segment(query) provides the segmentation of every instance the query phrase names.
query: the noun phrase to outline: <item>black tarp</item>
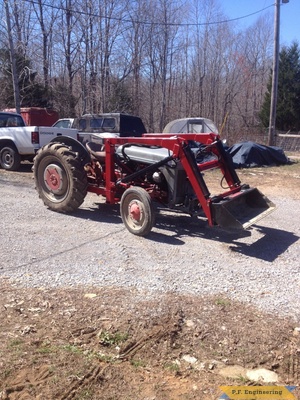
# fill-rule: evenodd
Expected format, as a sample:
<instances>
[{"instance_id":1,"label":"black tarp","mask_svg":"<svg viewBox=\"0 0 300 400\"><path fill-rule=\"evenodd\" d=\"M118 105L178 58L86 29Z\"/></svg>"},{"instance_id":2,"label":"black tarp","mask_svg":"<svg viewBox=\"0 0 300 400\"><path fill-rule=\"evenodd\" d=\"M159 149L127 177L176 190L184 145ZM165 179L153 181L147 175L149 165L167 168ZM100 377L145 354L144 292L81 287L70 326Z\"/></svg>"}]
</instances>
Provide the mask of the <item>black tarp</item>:
<instances>
[{"instance_id":1,"label":"black tarp","mask_svg":"<svg viewBox=\"0 0 300 400\"><path fill-rule=\"evenodd\" d=\"M235 168L245 168L263 166L275 166L288 164L291 161L285 156L284 152L281 148L273 146L267 146L255 143L256 142L246 141L235 144L227 149L227 152L231 155Z\"/></svg>"}]
</instances>

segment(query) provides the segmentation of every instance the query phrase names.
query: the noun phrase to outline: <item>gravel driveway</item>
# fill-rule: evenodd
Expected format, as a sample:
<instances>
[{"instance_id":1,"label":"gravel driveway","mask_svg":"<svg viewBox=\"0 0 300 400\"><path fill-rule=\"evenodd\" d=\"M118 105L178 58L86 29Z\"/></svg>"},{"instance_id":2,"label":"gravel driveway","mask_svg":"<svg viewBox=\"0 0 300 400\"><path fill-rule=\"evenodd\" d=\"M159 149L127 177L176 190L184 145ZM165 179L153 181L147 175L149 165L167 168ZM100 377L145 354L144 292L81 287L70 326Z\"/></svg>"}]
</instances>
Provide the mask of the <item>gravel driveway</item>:
<instances>
[{"instance_id":1,"label":"gravel driveway","mask_svg":"<svg viewBox=\"0 0 300 400\"><path fill-rule=\"evenodd\" d=\"M300 247L299 243L300 229L299 221L300 201L297 196L287 197L282 192L271 198L277 206L276 210L249 231L245 231L241 236L216 228L209 228L206 222L178 214L163 212L158 215L156 226L147 238L138 237L129 233L122 223L118 206L105 205L95 194L88 194L82 207L73 215L58 214L48 210L37 196L29 167L25 172L9 172L0 170L1 213L1 237L0 278L7 279L17 285L28 287L51 287L62 286L75 287L79 285L135 288L155 296L169 291L201 295L218 294L255 305L264 311L290 317L300 323Z\"/></svg>"}]
</instances>

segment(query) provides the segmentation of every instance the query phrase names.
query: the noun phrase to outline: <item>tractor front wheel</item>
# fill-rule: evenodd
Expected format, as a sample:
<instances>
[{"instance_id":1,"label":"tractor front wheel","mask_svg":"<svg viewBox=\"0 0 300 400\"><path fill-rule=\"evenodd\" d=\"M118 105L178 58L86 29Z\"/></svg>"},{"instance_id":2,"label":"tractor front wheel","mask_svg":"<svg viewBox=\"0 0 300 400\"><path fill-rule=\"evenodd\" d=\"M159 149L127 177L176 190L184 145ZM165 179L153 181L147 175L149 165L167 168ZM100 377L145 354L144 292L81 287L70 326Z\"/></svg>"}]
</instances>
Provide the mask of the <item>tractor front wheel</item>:
<instances>
[{"instance_id":1,"label":"tractor front wheel","mask_svg":"<svg viewBox=\"0 0 300 400\"><path fill-rule=\"evenodd\" d=\"M36 188L45 205L54 211L67 213L75 211L83 202L87 192L87 177L82 164L77 153L73 152L70 146L60 143L53 142L48 144L39 150L34 160L34 164L33 169Z\"/></svg>"},{"instance_id":2,"label":"tractor front wheel","mask_svg":"<svg viewBox=\"0 0 300 400\"><path fill-rule=\"evenodd\" d=\"M131 187L124 192L121 199L120 206L120 210L122 219L124 224L129 231L134 234L138 236L146 236L151 230L154 225L155 221L155 214L151 198L147 191L139 187Z\"/></svg>"}]
</instances>

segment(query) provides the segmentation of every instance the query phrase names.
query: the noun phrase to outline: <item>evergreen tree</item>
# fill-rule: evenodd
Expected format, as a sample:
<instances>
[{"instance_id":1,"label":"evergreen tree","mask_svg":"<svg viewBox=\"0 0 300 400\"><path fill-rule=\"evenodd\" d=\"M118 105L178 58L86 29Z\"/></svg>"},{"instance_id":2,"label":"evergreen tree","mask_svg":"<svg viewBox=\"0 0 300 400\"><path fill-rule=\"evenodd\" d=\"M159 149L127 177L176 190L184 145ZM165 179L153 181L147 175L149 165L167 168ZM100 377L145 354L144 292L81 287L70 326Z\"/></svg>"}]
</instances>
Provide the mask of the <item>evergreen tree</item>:
<instances>
[{"instance_id":1,"label":"evergreen tree","mask_svg":"<svg viewBox=\"0 0 300 400\"><path fill-rule=\"evenodd\" d=\"M296 131L300 130L300 51L298 43L294 42L290 47L283 47L279 55L279 62L278 85L277 96L276 119L276 128L279 130L290 131ZM271 73L260 115L261 121L265 127L269 127L269 121L271 97L272 77Z\"/></svg>"},{"instance_id":2,"label":"evergreen tree","mask_svg":"<svg viewBox=\"0 0 300 400\"><path fill-rule=\"evenodd\" d=\"M127 86L124 82L119 82L117 78L112 80L111 86L110 90L111 90L110 96L108 100L107 108L106 112L121 112L131 114L133 113L133 101L130 95L129 90Z\"/></svg>"},{"instance_id":3,"label":"evergreen tree","mask_svg":"<svg viewBox=\"0 0 300 400\"><path fill-rule=\"evenodd\" d=\"M36 79L37 73L31 69L31 61L29 60L21 54L17 54L17 62L18 80L20 91L21 107L51 107L49 100L49 94L43 85L35 81ZM15 108L14 99L11 63L8 49L0 49L0 75L1 97L1 108Z\"/></svg>"},{"instance_id":4,"label":"evergreen tree","mask_svg":"<svg viewBox=\"0 0 300 400\"><path fill-rule=\"evenodd\" d=\"M52 91L53 103L53 107L58 110L61 117L76 117L75 108L78 101L74 95L70 91L69 86L65 83L63 79L59 78L54 78L54 86Z\"/></svg>"}]
</instances>

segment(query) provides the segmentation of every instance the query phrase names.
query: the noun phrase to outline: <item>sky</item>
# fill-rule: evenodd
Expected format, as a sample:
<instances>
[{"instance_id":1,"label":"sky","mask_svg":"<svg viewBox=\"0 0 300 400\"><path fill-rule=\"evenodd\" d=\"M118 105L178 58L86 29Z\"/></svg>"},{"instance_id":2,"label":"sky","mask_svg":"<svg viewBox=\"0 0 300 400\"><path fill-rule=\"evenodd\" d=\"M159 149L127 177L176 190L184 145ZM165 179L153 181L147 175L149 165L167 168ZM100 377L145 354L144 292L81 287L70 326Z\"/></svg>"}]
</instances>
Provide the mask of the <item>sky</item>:
<instances>
[{"instance_id":1,"label":"sky","mask_svg":"<svg viewBox=\"0 0 300 400\"><path fill-rule=\"evenodd\" d=\"M274 21L275 5L275 0L219 0L220 4L221 4L226 15L231 19L246 16L255 13L257 14L238 20L241 27L246 27L254 22L262 15L267 14L271 15ZM281 5L280 8L280 44L289 46L293 41L297 41L300 46L300 0L289 0L289 3L285 4L280 0ZM260 13L256 13L258 11L264 9L266 9Z\"/></svg>"}]
</instances>

